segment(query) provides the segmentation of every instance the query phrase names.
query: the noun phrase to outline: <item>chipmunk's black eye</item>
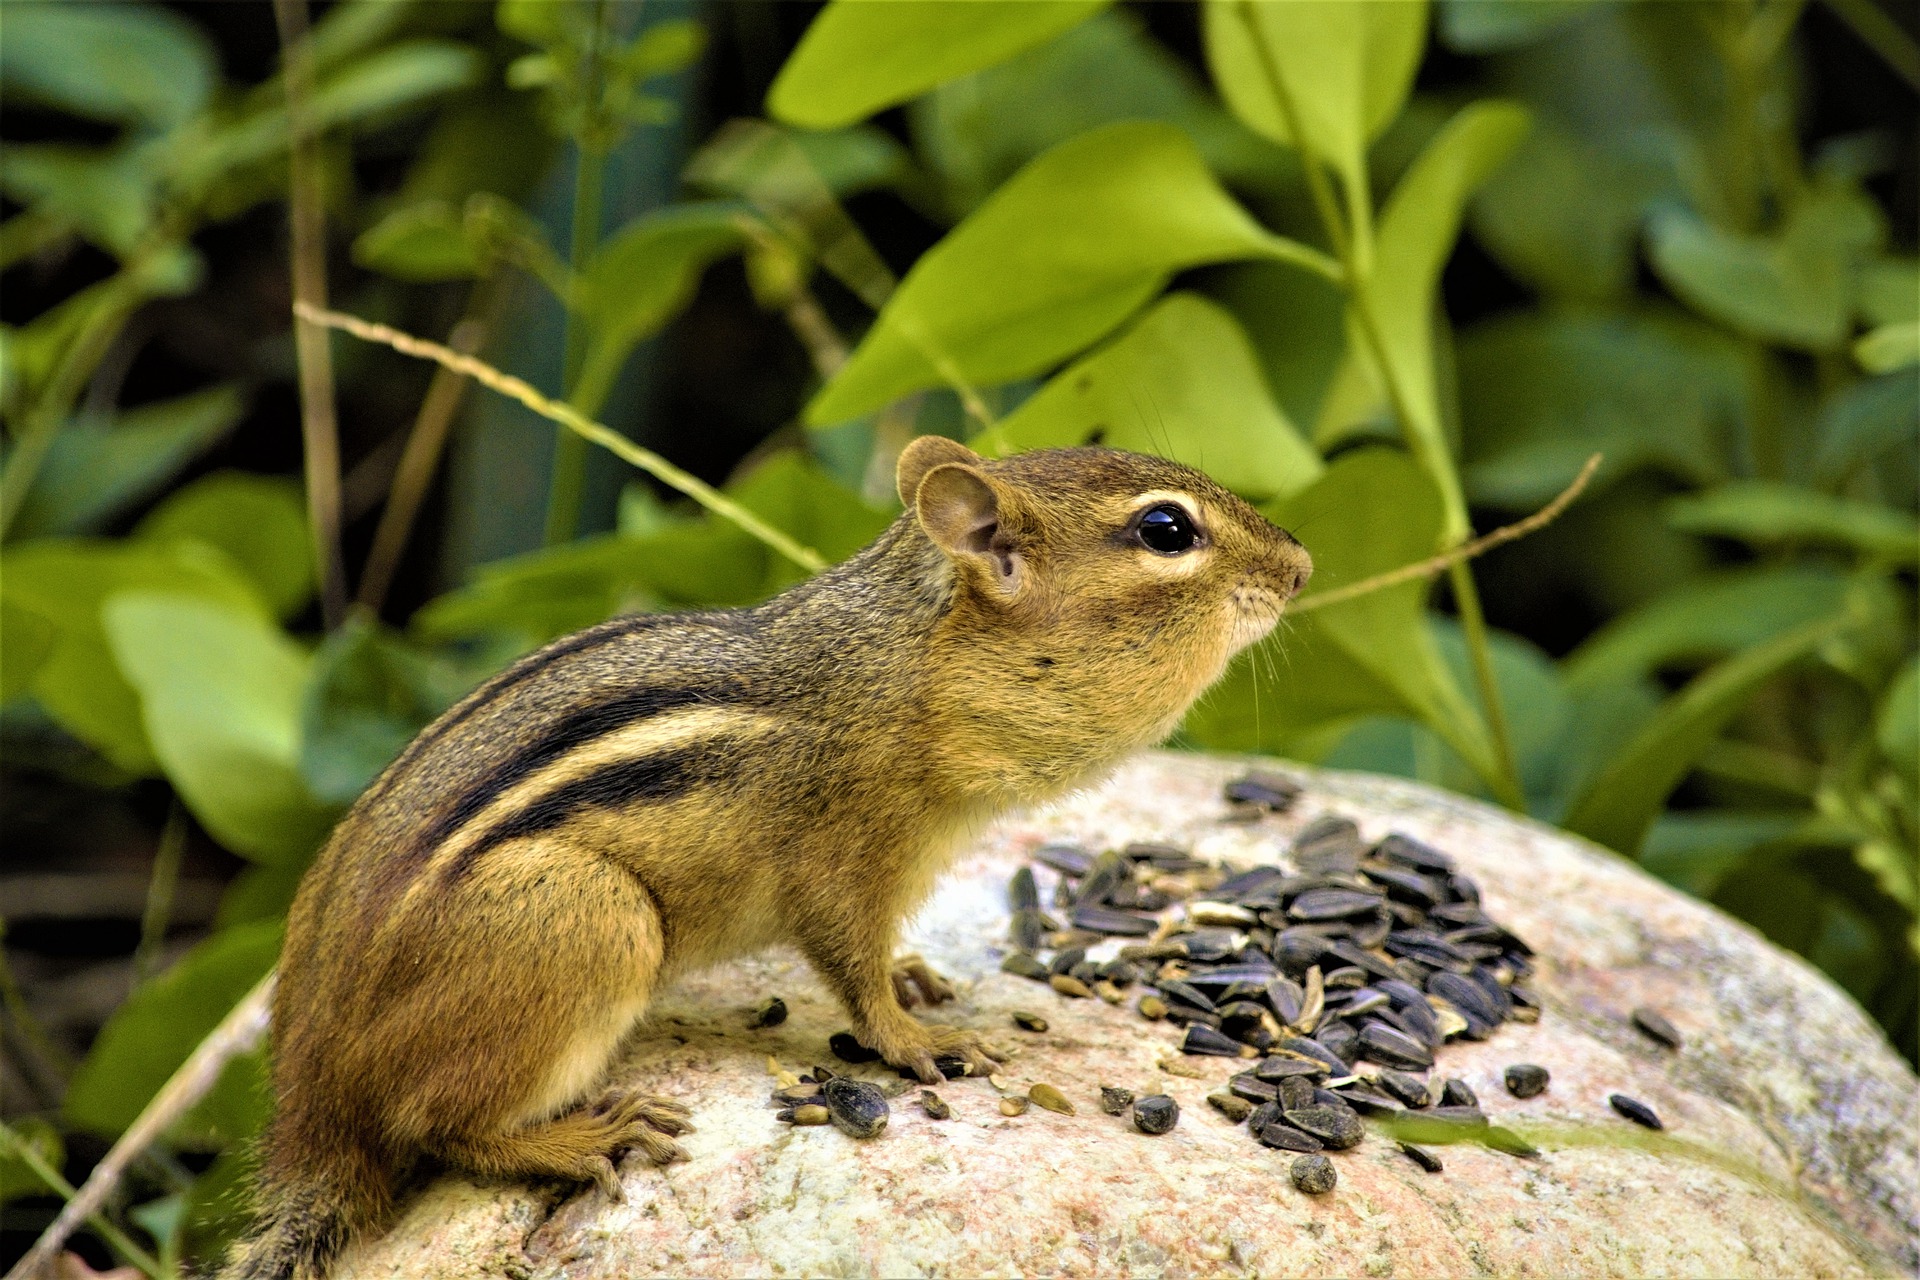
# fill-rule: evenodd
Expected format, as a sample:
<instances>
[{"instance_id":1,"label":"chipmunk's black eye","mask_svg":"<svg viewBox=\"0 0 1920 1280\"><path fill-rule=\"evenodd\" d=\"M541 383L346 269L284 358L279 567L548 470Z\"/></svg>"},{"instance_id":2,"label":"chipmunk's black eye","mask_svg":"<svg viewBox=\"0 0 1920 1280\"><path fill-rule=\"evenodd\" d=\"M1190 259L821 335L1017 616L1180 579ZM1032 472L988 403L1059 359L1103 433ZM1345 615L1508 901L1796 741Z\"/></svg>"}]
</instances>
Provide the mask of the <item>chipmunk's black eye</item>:
<instances>
[{"instance_id":1,"label":"chipmunk's black eye","mask_svg":"<svg viewBox=\"0 0 1920 1280\"><path fill-rule=\"evenodd\" d=\"M1137 528L1138 536L1142 544L1151 550L1164 555L1177 555L1189 550L1199 541L1199 533L1188 513L1180 505L1164 503L1149 509L1140 516Z\"/></svg>"}]
</instances>

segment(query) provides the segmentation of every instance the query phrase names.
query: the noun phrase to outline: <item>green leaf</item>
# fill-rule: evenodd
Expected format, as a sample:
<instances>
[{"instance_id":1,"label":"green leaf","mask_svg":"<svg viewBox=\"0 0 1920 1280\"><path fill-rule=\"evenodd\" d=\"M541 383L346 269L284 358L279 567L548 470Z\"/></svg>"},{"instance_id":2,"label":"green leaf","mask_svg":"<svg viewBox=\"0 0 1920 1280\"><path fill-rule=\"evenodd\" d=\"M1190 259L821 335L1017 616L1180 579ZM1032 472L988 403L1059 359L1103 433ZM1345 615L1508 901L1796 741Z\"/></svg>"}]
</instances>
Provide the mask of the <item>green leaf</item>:
<instances>
[{"instance_id":1,"label":"green leaf","mask_svg":"<svg viewBox=\"0 0 1920 1280\"><path fill-rule=\"evenodd\" d=\"M222 385L176 399L149 404L102 418L85 417L65 425L55 439L16 518L13 537L90 532L151 495L235 426L245 406L236 387Z\"/></svg>"},{"instance_id":2,"label":"green leaf","mask_svg":"<svg viewBox=\"0 0 1920 1280\"><path fill-rule=\"evenodd\" d=\"M303 704L301 770L311 792L324 803L348 805L416 734L475 684L477 674L418 648L362 616L354 616L324 640L315 657Z\"/></svg>"},{"instance_id":3,"label":"green leaf","mask_svg":"<svg viewBox=\"0 0 1920 1280\"><path fill-rule=\"evenodd\" d=\"M1882 374L1920 363L1920 323L1909 321L1881 326L1861 337L1853 346L1853 355L1858 364L1869 373Z\"/></svg>"},{"instance_id":4,"label":"green leaf","mask_svg":"<svg viewBox=\"0 0 1920 1280\"><path fill-rule=\"evenodd\" d=\"M165 546L77 539L45 539L9 546L0 591L7 600L52 621L60 629L54 650L34 674L28 687L42 706L63 727L127 772L144 775L158 771L143 722L138 695L122 675L103 630L101 605L114 592L139 588L191 592L233 607L266 613L249 583L230 559L201 545Z\"/></svg>"},{"instance_id":5,"label":"green leaf","mask_svg":"<svg viewBox=\"0 0 1920 1280\"><path fill-rule=\"evenodd\" d=\"M1205 469L1219 482L1254 501L1289 496L1319 480L1325 466L1272 399L1245 334L1225 310L1193 293L1171 293L1117 339L1063 371L1011 415L973 441L974 447L995 457L1035 448L1074 446L1096 439L1108 446L1169 457Z\"/></svg>"},{"instance_id":6,"label":"green leaf","mask_svg":"<svg viewBox=\"0 0 1920 1280\"><path fill-rule=\"evenodd\" d=\"M1866 324L1873 326L1920 322L1920 260L1913 257L1895 258L1890 257L1868 263L1861 267L1858 288L1859 315Z\"/></svg>"},{"instance_id":7,"label":"green leaf","mask_svg":"<svg viewBox=\"0 0 1920 1280\"><path fill-rule=\"evenodd\" d=\"M1570 685L1589 688L1651 677L1677 664L1695 663L1761 645L1782 634L1843 610L1851 590L1848 578L1838 573L1814 567L1783 566L1740 570L1689 583L1683 590L1669 592L1630 612L1615 617L1566 658L1565 673Z\"/></svg>"},{"instance_id":8,"label":"green leaf","mask_svg":"<svg viewBox=\"0 0 1920 1280\"><path fill-rule=\"evenodd\" d=\"M1563 825L1573 831L1631 856L1637 853L1668 796L1757 689L1792 664L1807 656L1844 625L1845 617L1833 617L1804 625L1730 658L1703 673L1665 703L1652 721L1592 780L1571 807Z\"/></svg>"},{"instance_id":9,"label":"green leaf","mask_svg":"<svg viewBox=\"0 0 1920 1280\"><path fill-rule=\"evenodd\" d=\"M312 544L302 489L296 480L228 471L206 476L171 495L136 527L133 538L151 542L195 541L225 553L253 582L261 598L283 619L297 613L311 596L313 584Z\"/></svg>"},{"instance_id":10,"label":"green leaf","mask_svg":"<svg viewBox=\"0 0 1920 1280\"><path fill-rule=\"evenodd\" d=\"M1000 64L946 84L913 103L909 110L917 151L940 177L948 213L957 221L1027 162L1059 143L1094 128L1122 120L1160 120L1178 126L1192 138L1211 170L1233 186L1270 188L1298 172L1291 155L1243 127L1171 52L1145 32L1133 14L1112 10L1098 13L1063 35Z\"/></svg>"},{"instance_id":11,"label":"green leaf","mask_svg":"<svg viewBox=\"0 0 1920 1280\"><path fill-rule=\"evenodd\" d=\"M614 59L621 71L636 83L682 70L696 62L706 47L706 30L700 23L691 19L675 19L656 23L645 30Z\"/></svg>"},{"instance_id":12,"label":"green leaf","mask_svg":"<svg viewBox=\"0 0 1920 1280\"><path fill-rule=\"evenodd\" d=\"M1031 162L914 265L845 366L807 408L807 422L819 427L852 419L899 396L947 381L942 369L979 386L1032 375L1102 336L1154 295L1173 271L1198 264L1244 258L1297 259L1301 247L1266 232L1213 180L1188 137L1170 125L1143 122L1107 125L1064 143Z\"/></svg>"},{"instance_id":13,"label":"green leaf","mask_svg":"<svg viewBox=\"0 0 1920 1280\"><path fill-rule=\"evenodd\" d=\"M847 125L917 96L939 84L992 65L1062 33L1105 6L1110 0L1024 0L987 4L958 0L835 0L819 13L774 81L767 98L767 114L785 123L816 129Z\"/></svg>"},{"instance_id":14,"label":"green leaf","mask_svg":"<svg viewBox=\"0 0 1920 1280\"><path fill-rule=\"evenodd\" d=\"M1206 53L1213 78L1234 115L1258 134L1289 146L1296 145L1273 91L1266 61L1269 57L1298 115L1298 124L1312 150L1347 178L1350 190L1363 190L1367 145L1399 114L1409 92L1424 48L1428 7L1425 0L1372 0L1358 4L1340 0L1208 0L1203 12ZM1250 16L1266 51L1264 57L1249 28Z\"/></svg>"},{"instance_id":15,"label":"green leaf","mask_svg":"<svg viewBox=\"0 0 1920 1280\"><path fill-rule=\"evenodd\" d=\"M1723 536L1761 544L1785 541L1809 541L1847 546L1866 555L1909 565L1920 559L1920 523L1912 514L1872 503L1840 498L1792 485L1763 481L1738 481L1698 494L1674 499L1666 506L1670 525L1685 532Z\"/></svg>"},{"instance_id":16,"label":"green leaf","mask_svg":"<svg viewBox=\"0 0 1920 1280\"><path fill-rule=\"evenodd\" d=\"M691 298L707 265L737 250L745 239L740 220L748 215L742 205L727 200L671 206L629 222L605 242L586 269L581 282L580 308L589 328L589 344L581 375L572 397L577 408L590 415L597 412L627 356L639 342L659 331Z\"/></svg>"},{"instance_id":17,"label":"green leaf","mask_svg":"<svg viewBox=\"0 0 1920 1280\"><path fill-rule=\"evenodd\" d=\"M1910 460L1916 443L1920 443L1920 371L1911 367L1894 373L1856 381L1830 400L1821 414L1816 472L1822 481L1831 486L1857 469L1896 449L1902 449ZM1905 465L1909 475L1914 469L1911 460Z\"/></svg>"},{"instance_id":18,"label":"green leaf","mask_svg":"<svg viewBox=\"0 0 1920 1280\"><path fill-rule=\"evenodd\" d=\"M1920 658L1912 658L1905 666L1887 689L1876 715L1875 732L1876 741L1885 757L1911 779L1920 773Z\"/></svg>"},{"instance_id":19,"label":"green leaf","mask_svg":"<svg viewBox=\"0 0 1920 1280\"><path fill-rule=\"evenodd\" d=\"M229 928L197 945L172 967L140 987L114 1012L76 1073L63 1103L66 1120L80 1128L112 1138L122 1133L198 1045L273 966L280 951L284 922L275 920ZM175 1140L198 1146L220 1145L249 1136L268 1107L264 1091L248 1108L240 1091L227 1086L229 1076L239 1085L250 1071L258 1081L259 1061L231 1063L216 1090L221 1107L198 1106L174 1131Z\"/></svg>"},{"instance_id":20,"label":"green leaf","mask_svg":"<svg viewBox=\"0 0 1920 1280\"><path fill-rule=\"evenodd\" d=\"M1874 204L1854 188L1818 187L1794 206L1779 237L1742 236L1711 225L1690 211L1672 206L1656 215L1650 225L1650 257L1661 278L1678 296L1704 315L1759 339L1817 351L1837 349L1846 337L1854 308L1852 283L1856 267L1884 238L1884 228Z\"/></svg>"},{"instance_id":21,"label":"green leaf","mask_svg":"<svg viewBox=\"0 0 1920 1280\"><path fill-rule=\"evenodd\" d=\"M1460 53L1481 54L1516 48L1536 41L1575 18L1594 4L1596 0L1442 0L1439 9L1439 27L1441 38L1448 47Z\"/></svg>"},{"instance_id":22,"label":"green leaf","mask_svg":"<svg viewBox=\"0 0 1920 1280\"><path fill-rule=\"evenodd\" d=\"M1460 337L1457 366L1468 492L1475 501L1515 509L1537 507L1565 488L1593 451L1606 455L1599 481L1607 484L1644 467L1658 468L1700 485L1724 479L1724 436L1729 424L1745 420L1754 367L1742 343L1685 317L1620 311L1591 313L1557 311L1522 313L1481 324Z\"/></svg>"},{"instance_id":23,"label":"green leaf","mask_svg":"<svg viewBox=\"0 0 1920 1280\"><path fill-rule=\"evenodd\" d=\"M1297 424L1317 421L1322 399L1344 355L1346 339L1343 323L1346 301L1340 287L1332 281L1300 273L1273 262L1235 263L1208 271L1206 291L1234 314L1256 348L1268 383L1285 412Z\"/></svg>"},{"instance_id":24,"label":"green leaf","mask_svg":"<svg viewBox=\"0 0 1920 1280\"><path fill-rule=\"evenodd\" d=\"M256 861L271 862L304 858L317 846L333 815L309 791L300 775L301 705L312 659L259 612L184 593L134 589L113 594L104 605L107 634L121 668L138 692L155 754L195 817L225 846Z\"/></svg>"},{"instance_id":25,"label":"green leaf","mask_svg":"<svg viewBox=\"0 0 1920 1280\"><path fill-rule=\"evenodd\" d=\"M216 56L210 42L190 20L161 5L121 3L10 3L6 5L4 40L0 40L0 80L12 94L87 117L163 129L192 117L207 100L218 77Z\"/></svg>"},{"instance_id":26,"label":"green leaf","mask_svg":"<svg viewBox=\"0 0 1920 1280\"><path fill-rule=\"evenodd\" d=\"M0 156L0 189L14 200L57 222L121 259L130 257L157 217L157 190L145 147L129 146L104 149L55 144L10 144Z\"/></svg>"},{"instance_id":27,"label":"green leaf","mask_svg":"<svg viewBox=\"0 0 1920 1280\"><path fill-rule=\"evenodd\" d=\"M1403 714L1426 724L1485 778L1494 774L1491 746L1479 716L1455 683L1437 645L1424 608L1428 583L1413 581L1293 618L1246 656L1188 717L1187 730L1196 741L1218 750L1275 744L1331 723L1373 713ZM1430 556L1440 528L1441 503L1429 479L1413 461L1398 451L1374 448L1352 451L1333 461L1316 485L1262 510L1281 527L1302 528L1316 565L1303 599Z\"/></svg>"},{"instance_id":28,"label":"green leaf","mask_svg":"<svg viewBox=\"0 0 1920 1280\"><path fill-rule=\"evenodd\" d=\"M13 1199L42 1197L56 1194L10 1143L0 1137L0 1207ZM46 1120L28 1115L11 1124L13 1135L38 1155L43 1163L57 1170L64 1167L65 1149L59 1132Z\"/></svg>"},{"instance_id":29,"label":"green leaf","mask_svg":"<svg viewBox=\"0 0 1920 1280\"><path fill-rule=\"evenodd\" d=\"M48 617L11 599L0 598L0 702L6 702L23 692L58 645L59 626Z\"/></svg>"},{"instance_id":30,"label":"green leaf","mask_svg":"<svg viewBox=\"0 0 1920 1280\"><path fill-rule=\"evenodd\" d=\"M1488 178L1472 205L1471 223L1478 241L1511 273L1550 297L1608 303L1628 296L1633 286L1638 238L1646 205L1668 186L1663 169L1646 158L1583 142L1565 130L1542 122L1521 141L1512 158Z\"/></svg>"},{"instance_id":31,"label":"green leaf","mask_svg":"<svg viewBox=\"0 0 1920 1280\"><path fill-rule=\"evenodd\" d=\"M1441 419L1435 369L1433 321L1441 272L1454 247L1467 202L1475 189L1506 159L1528 129L1528 113L1510 103L1483 101L1463 109L1435 137L1392 193L1379 225L1374 269L1365 285L1388 363L1409 397L1412 421L1402 424L1409 442L1439 488L1445 505L1444 539L1456 541L1470 532ZM1385 397L1365 344L1350 336L1347 357L1329 391L1313 436L1324 451L1350 432L1381 416Z\"/></svg>"},{"instance_id":32,"label":"green leaf","mask_svg":"<svg viewBox=\"0 0 1920 1280\"><path fill-rule=\"evenodd\" d=\"M1649 831L1639 861L1646 870L1680 889L1702 899L1709 899L1757 848L1787 839L1805 824L1803 813L1753 812L1710 810L1662 814Z\"/></svg>"},{"instance_id":33,"label":"green leaf","mask_svg":"<svg viewBox=\"0 0 1920 1280\"><path fill-rule=\"evenodd\" d=\"M397 208L356 238L351 253L356 264L403 281L426 282L470 278L483 274L485 262L467 236L465 224L459 213L446 201L434 200Z\"/></svg>"}]
</instances>

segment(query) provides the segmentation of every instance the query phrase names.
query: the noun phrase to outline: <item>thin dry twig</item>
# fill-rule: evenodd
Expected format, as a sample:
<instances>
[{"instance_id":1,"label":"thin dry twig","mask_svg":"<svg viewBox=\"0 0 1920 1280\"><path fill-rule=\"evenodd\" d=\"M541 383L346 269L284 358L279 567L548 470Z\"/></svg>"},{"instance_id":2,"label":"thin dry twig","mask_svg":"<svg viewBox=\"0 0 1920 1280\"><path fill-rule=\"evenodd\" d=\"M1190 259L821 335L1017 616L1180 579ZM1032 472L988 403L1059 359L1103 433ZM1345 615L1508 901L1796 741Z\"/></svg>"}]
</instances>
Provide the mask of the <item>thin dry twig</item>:
<instances>
[{"instance_id":1,"label":"thin dry twig","mask_svg":"<svg viewBox=\"0 0 1920 1280\"><path fill-rule=\"evenodd\" d=\"M214 1086L228 1062L258 1045L268 1026L276 974L271 971L248 992L204 1039L155 1096L67 1202L61 1212L4 1280L31 1280L52 1264L67 1240L81 1224L98 1213L128 1167Z\"/></svg>"},{"instance_id":2,"label":"thin dry twig","mask_svg":"<svg viewBox=\"0 0 1920 1280\"><path fill-rule=\"evenodd\" d=\"M391 483L388 498L363 570L356 596L357 604L377 614L382 607L432 480L469 382L466 374L443 365L437 369L419 409ZM474 356L484 345L504 290L489 281L478 286L487 297L477 300L449 334L447 346L461 355Z\"/></svg>"},{"instance_id":3,"label":"thin dry twig","mask_svg":"<svg viewBox=\"0 0 1920 1280\"><path fill-rule=\"evenodd\" d=\"M1374 576L1348 586L1313 595L1290 605L1287 610L1291 616L1342 603L1410 581L1433 576L1499 546L1529 535L1555 520L1583 491L1599 467L1604 455L1596 453L1589 457L1574 480L1545 507L1532 515L1431 558Z\"/></svg>"},{"instance_id":4,"label":"thin dry twig","mask_svg":"<svg viewBox=\"0 0 1920 1280\"><path fill-rule=\"evenodd\" d=\"M481 360L382 324L366 321L351 315L295 303L296 314L318 325L342 330L364 340L384 344L405 354L435 361L521 403L525 407L599 445L720 515L811 573L826 567L821 557L703 481L607 427L546 396L521 379L505 373Z\"/></svg>"},{"instance_id":5,"label":"thin dry twig","mask_svg":"<svg viewBox=\"0 0 1920 1280\"><path fill-rule=\"evenodd\" d=\"M341 515L340 462L331 354L326 333L319 326L296 320L295 329L307 494L323 620L329 631L343 619L347 599L340 542ZM289 217L291 236L291 275L295 305L324 308L327 302L324 215L315 147L308 120L314 77L308 31L307 0L273 0L282 48L290 141Z\"/></svg>"}]
</instances>

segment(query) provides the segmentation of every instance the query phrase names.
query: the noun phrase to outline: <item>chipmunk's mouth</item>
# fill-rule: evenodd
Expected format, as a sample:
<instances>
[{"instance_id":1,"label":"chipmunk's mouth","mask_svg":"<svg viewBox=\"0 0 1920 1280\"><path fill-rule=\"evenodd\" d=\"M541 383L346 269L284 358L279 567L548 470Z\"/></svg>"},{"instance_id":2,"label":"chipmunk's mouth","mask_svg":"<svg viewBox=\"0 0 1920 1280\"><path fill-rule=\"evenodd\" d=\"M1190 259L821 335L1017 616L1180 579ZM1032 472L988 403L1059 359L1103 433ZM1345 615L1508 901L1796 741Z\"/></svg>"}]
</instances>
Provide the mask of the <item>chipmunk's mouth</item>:
<instances>
[{"instance_id":1,"label":"chipmunk's mouth","mask_svg":"<svg viewBox=\"0 0 1920 1280\"><path fill-rule=\"evenodd\" d=\"M1233 649L1237 651L1257 642L1269 634L1278 621L1284 609L1285 597L1270 588L1244 582L1232 592L1233 627L1230 640Z\"/></svg>"}]
</instances>

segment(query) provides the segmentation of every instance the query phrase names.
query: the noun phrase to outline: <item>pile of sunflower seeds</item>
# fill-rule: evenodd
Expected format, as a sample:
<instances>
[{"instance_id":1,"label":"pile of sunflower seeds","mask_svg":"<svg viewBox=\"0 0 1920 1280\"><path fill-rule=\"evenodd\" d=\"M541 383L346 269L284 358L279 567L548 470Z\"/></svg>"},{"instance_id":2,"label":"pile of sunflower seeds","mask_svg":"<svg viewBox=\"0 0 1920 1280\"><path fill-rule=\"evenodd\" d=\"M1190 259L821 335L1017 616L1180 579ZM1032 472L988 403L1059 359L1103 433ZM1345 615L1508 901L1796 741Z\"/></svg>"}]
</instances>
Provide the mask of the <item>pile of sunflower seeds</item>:
<instances>
[{"instance_id":1,"label":"pile of sunflower seeds","mask_svg":"<svg viewBox=\"0 0 1920 1280\"><path fill-rule=\"evenodd\" d=\"M1534 952L1522 939L1485 913L1478 888L1445 853L1399 833L1369 845L1349 818L1325 815L1298 833L1284 865L1262 866L1232 874L1175 846L1144 843L1098 854L1066 843L1041 847L1033 859L1059 877L1045 906L1032 868L1022 868L1009 884L1012 950L1001 968L1049 985L1060 995L1132 1002L1143 1017L1180 1026L1182 1052L1245 1062L1209 1103L1268 1147L1309 1155L1352 1148L1366 1135L1361 1115L1376 1117L1420 1166L1437 1172L1441 1161L1415 1143L1472 1140L1521 1156L1539 1154L1518 1135L1492 1124L1466 1082L1431 1075L1442 1046L1451 1039L1488 1040L1505 1021L1536 1022L1541 1006L1527 986ZM1227 801L1241 820L1289 808L1300 789L1282 776L1254 773L1227 786ZM1545 1089L1545 1070L1522 1063L1514 1091ZM1330 1185L1317 1162L1295 1179L1306 1191Z\"/></svg>"}]
</instances>

